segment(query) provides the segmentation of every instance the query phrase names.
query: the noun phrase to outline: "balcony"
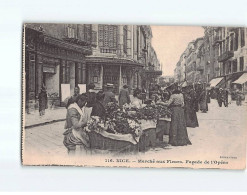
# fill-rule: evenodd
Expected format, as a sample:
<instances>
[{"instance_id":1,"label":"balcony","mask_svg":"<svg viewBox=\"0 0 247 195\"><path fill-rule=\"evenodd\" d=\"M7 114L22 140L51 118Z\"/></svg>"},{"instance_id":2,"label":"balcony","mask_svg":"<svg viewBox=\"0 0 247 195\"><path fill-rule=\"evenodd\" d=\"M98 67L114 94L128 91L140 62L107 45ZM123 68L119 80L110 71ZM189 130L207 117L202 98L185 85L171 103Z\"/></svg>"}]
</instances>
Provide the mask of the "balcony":
<instances>
[{"instance_id":1,"label":"balcony","mask_svg":"<svg viewBox=\"0 0 247 195\"><path fill-rule=\"evenodd\" d=\"M221 62L223 62L229 59L234 56L234 52L232 51L227 51L225 52L218 57L218 61Z\"/></svg>"},{"instance_id":2,"label":"balcony","mask_svg":"<svg viewBox=\"0 0 247 195\"><path fill-rule=\"evenodd\" d=\"M201 66L201 65L195 68L197 69L195 70L200 71L204 71L204 66Z\"/></svg>"},{"instance_id":3,"label":"balcony","mask_svg":"<svg viewBox=\"0 0 247 195\"><path fill-rule=\"evenodd\" d=\"M219 71L221 69L219 67L215 67L215 71Z\"/></svg>"},{"instance_id":4,"label":"balcony","mask_svg":"<svg viewBox=\"0 0 247 195\"><path fill-rule=\"evenodd\" d=\"M223 41L220 36L219 37L218 35L214 37L214 45L218 43L221 43Z\"/></svg>"},{"instance_id":5,"label":"balcony","mask_svg":"<svg viewBox=\"0 0 247 195\"><path fill-rule=\"evenodd\" d=\"M100 52L103 53L111 53L116 54L117 50L118 49L106 48L100 48Z\"/></svg>"}]
</instances>

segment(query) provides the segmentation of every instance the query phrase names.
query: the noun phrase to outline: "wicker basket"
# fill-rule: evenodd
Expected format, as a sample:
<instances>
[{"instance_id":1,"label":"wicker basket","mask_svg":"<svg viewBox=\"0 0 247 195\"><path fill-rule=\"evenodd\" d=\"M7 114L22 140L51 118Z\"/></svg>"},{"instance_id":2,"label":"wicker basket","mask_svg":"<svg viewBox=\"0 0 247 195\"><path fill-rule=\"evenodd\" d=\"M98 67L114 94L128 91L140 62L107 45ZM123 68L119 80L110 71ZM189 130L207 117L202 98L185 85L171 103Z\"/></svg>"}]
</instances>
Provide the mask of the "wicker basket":
<instances>
[{"instance_id":1,"label":"wicker basket","mask_svg":"<svg viewBox=\"0 0 247 195\"><path fill-rule=\"evenodd\" d=\"M95 149L106 150L113 152L122 153L127 153L135 151L138 151L138 144L134 144L130 142L121 140L116 140L111 138L105 137L98 133L94 131L92 131L88 133L89 135L90 145L91 149Z\"/></svg>"}]
</instances>

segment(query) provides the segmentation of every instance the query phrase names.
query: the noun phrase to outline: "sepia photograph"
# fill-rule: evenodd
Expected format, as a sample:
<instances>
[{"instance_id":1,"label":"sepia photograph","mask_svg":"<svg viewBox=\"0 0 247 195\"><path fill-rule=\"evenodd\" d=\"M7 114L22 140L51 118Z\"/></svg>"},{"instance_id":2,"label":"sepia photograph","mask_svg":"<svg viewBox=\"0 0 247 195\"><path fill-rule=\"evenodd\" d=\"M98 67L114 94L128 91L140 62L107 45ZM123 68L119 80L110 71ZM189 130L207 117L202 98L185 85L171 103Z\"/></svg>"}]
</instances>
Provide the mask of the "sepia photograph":
<instances>
[{"instance_id":1,"label":"sepia photograph","mask_svg":"<svg viewBox=\"0 0 247 195\"><path fill-rule=\"evenodd\" d=\"M50 165L96 167L167 168L177 167L186 168L246 169L247 85L247 28L239 26L172 26L112 24L40 23L23 23L22 58L22 146L21 156L23 165Z\"/></svg>"}]
</instances>

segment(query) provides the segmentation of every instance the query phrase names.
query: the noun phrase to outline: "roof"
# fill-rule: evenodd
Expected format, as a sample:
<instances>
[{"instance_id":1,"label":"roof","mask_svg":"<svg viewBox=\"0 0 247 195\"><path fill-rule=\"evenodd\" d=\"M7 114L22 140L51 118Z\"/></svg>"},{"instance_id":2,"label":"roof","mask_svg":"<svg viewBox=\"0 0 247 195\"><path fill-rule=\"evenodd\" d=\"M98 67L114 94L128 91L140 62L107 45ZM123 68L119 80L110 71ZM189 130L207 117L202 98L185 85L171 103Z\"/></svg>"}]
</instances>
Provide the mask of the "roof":
<instances>
[{"instance_id":1,"label":"roof","mask_svg":"<svg viewBox=\"0 0 247 195\"><path fill-rule=\"evenodd\" d=\"M100 64L115 65L119 65L136 66L144 66L144 64L142 64L133 60L124 58L108 57L103 57L89 56L91 57L86 57L86 63L88 64L92 63L93 64Z\"/></svg>"},{"instance_id":2,"label":"roof","mask_svg":"<svg viewBox=\"0 0 247 195\"><path fill-rule=\"evenodd\" d=\"M231 83L241 84L245 84L243 83L247 82L247 73L245 73L239 77L239 78L235 81Z\"/></svg>"},{"instance_id":3,"label":"roof","mask_svg":"<svg viewBox=\"0 0 247 195\"><path fill-rule=\"evenodd\" d=\"M210 82L210 87L216 87L223 79L223 77L218 77L220 78L215 78L210 81L209 84Z\"/></svg>"}]
</instances>

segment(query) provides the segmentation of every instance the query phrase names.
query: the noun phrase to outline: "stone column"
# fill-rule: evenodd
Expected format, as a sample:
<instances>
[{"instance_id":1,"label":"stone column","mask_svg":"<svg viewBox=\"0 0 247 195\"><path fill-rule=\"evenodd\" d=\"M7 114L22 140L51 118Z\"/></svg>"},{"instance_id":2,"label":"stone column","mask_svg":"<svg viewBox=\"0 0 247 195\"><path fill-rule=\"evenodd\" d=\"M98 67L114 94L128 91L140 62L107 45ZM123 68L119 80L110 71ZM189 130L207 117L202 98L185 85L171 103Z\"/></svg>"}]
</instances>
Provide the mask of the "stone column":
<instances>
[{"instance_id":1,"label":"stone column","mask_svg":"<svg viewBox=\"0 0 247 195\"><path fill-rule=\"evenodd\" d=\"M104 69L103 65L101 65L100 78L100 83L102 91L103 89L103 82L104 84L103 79L103 73Z\"/></svg>"},{"instance_id":2,"label":"stone column","mask_svg":"<svg viewBox=\"0 0 247 195\"><path fill-rule=\"evenodd\" d=\"M86 78L86 70L87 72L86 67L86 63L85 58L84 58L81 64L82 64L82 84L86 84L87 83Z\"/></svg>"},{"instance_id":3,"label":"stone column","mask_svg":"<svg viewBox=\"0 0 247 195\"><path fill-rule=\"evenodd\" d=\"M70 67L69 71L70 69L70 95L73 95L74 94L75 80L75 62L69 61L68 62Z\"/></svg>"},{"instance_id":4,"label":"stone column","mask_svg":"<svg viewBox=\"0 0 247 195\"><path fill-rule=\"evenodd\" d=\"M122 65L120 65L119 68L119 93L122 87Z\"/></svg>"},{"instance_id":5,"label":"stone column","mask_svg":"<svg viewBox=\"0 0 247 195\"><path fill-rule=\"evenodd\" d=\"M118 35L119 39L118 44L118 49L119 57L122 57L123 55L123 25L119 25L118 28L118 33L119 37Z\"/></svg>"},{"instance_id":6,"label":"stone column","mask_svg":"<svg viewBox=\"0 0 247 195\"><path fill-rule=\"evenodd\" d=\"M133 26L129 25L127 27L127 57L132 58L133 58L133 54L132 56L133 53L132 48L132 34L133 36L132 31L132 27Z\"/></svg>"},{"instance_id":7,"label":"stone column","mask_svg":"<svg viewBox=\"0 0 247 195\"><path fill-rule=\"evenodd\" d=\"M36 84L37 82L36 87L36 95L38 95L41 88L43 84L43 66L42 57L41 55L37 55L37 71Z\"/></svg>"},{"instance_id":8,"label":"stone column","mask_svg":"<svg viewBox=\"0 0 247 195\"><path fill-rule=\"evenodd\" d=\"M92 24L92 31L95 32L96 32L96 47L93 47L93 53L96 49L98 51L99 50L98 41L98 32L99 34L98 29L98 24Z\"/></svg>"}]
</instances>

